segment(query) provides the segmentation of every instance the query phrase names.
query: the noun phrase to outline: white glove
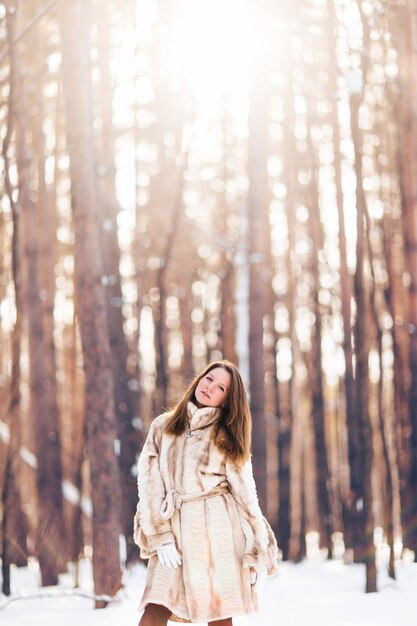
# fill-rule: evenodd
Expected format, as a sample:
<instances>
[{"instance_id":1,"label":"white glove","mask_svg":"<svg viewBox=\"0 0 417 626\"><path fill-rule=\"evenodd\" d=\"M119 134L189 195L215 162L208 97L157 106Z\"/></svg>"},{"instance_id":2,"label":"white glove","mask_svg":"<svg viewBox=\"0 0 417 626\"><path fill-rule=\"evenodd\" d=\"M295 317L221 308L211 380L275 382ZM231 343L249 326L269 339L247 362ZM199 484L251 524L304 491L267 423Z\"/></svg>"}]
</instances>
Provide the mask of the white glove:
<instances>
[{"instance_id":1,"label":"white glove","mask_svg":"<svg viewBox=\"0 0 417 626\"><path fill-rule=\"evenodd\" d=\"M172 567L176 568L182 564L181 557L176 547L175 543L168 543L170 544L165 544L157 548L157 553L160 563L168 567Z\"/></svg>"},{"instance_id":2,"label":"white glove","mask_svg":"<svg viewBox=\"0 0 417 626\"><path fill-rule=\"evenodd\" d=\"M252 567L250 573L250 581L254 591L258 592L260 587L266 579L268 574L267 565L261 565L257 567Z\"/></svg>"}]
</instances>

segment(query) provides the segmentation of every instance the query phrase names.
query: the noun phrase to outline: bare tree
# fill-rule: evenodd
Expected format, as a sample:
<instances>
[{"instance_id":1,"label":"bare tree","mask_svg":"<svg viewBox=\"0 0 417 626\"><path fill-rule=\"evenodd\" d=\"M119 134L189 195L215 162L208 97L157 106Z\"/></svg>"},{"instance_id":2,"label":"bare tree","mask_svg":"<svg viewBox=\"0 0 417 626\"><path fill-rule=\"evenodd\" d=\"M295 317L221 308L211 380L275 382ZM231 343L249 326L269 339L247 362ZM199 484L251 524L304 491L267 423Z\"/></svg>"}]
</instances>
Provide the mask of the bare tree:
<instances>
[{"instance_id":1,"label":"bare tree","mask_svg":"<svg viewBox=\"0 0 417 626\"><path fill-rule=\"evenodd\" d=\"M311 349L307 358L312 399L312 418L315 446L317 474L317 496L322 539L323 545L327 548L329 557L333 554L332 541L332 535L334 528L331 506L331 480L328 456L328 447L326 439L325 414L324 407L324 388L322 366L323 358L321 345L322 341L322 308L319 301L320 281L319 254L323 247L323 236L320 218L319 199L317 180L317 172L311 137L311 127L308 141L310 156L310 163L311 179L309 199L309 217L308 221L309 233L312 243L312 255L311 266L313 297L314 324Z\"/></svg>"},{"instance_id":2,"label":"bare tree","mask_svg":"<svg viewBox=\"0 0 417 626\"><path fill-rule=\"evenodd\" d=\"M21 566L26 565L28 553L27 544L27 525L22 503L19 480L21 473L19 450L21 443L20 414L20 404L21 400L20 389L21 376L20 367L22 329L21 279L20 274L19 237L19 215L13 195L13 188L10 178L10 162L8 154L12 132L12 112L9 106L7 130L3 145L3 157L5 164L5 188L12 212L13 217L12 268L16 309L16 318L10 341L11 370L8 396L6 402L4 421L8 429L8 439L0 438L0 446L2 462L1 473L2 494L1 501L2 518L1 531L2 591L7 597L11 593L10 580L10 564ZM10 83L11 91L15 88L13 79ZM10 100L14 97L11 93Z\"/></svg>"},{"instance_id":3,"label":"bare tree","mask_svg":"<svg viewBox=\"0 0 417 626\"><path fill-rule=\"evenodd\" d=\"M118 230L117 217L119 208L116 195L114 158L115 152L115 140L112 119L112 105L113 93L110 72L110 47L109 2L101 3L97 13L97 39L100 82L101 129L99 146L100 150L99 183L101 206L101 225L102 252L107 286L106 293L108 318L113 369L115 410L120 446L119 460L123 505L121 511L122 528L127 542L129 559L136 551L131 530L134 513L136 508L137 492L136 478L133 470L136 465L136 455L141 443L137 433L132 424L132 420L138 413L140 399L137 392L140 387L130 385L130 378L127 368L128 348L123 329L123 319L122 310L123 300L119 267L120 263L120 251L118 241Z\"/></svg>"},{"instance_id":4,"label":"bare tree","mask_svg":"<svg viewBox=\"0 0 417 626\"><path fill-rule=\"evenodd\" d=\"M266 49L260 48L253 62L251 77L249 100L249 122L248 159L249 188L248 201L248 246L249 268L249 351L250 403L254 425L253 432L253 450L254 470L261 506L266 510L267 497L266 476L266 461L265 390L265 371L263 342L264 332L264 319L266 312L266 282L271 279L267 272L266 256L264 250L268 244L265 240L265 234L269 235L269 199L267 191L267 133L266 118L268 102ZM254 27L256 32L263 32L268 19L268 3L264 2L260 12L255 14Z\"/></svg>"},{"instance_id":5,"label":"bare tree","mask_svg":"<svg viewBox=\"0 0 417 626\"><path fill-rule=\"evenodd\" d=\"M51 391L51 386L43 368L39 367L39 363L46 363L48 359L48 350L43 321L43 308L39 277L39 266L37 234L37 210L31 194L31 165L30 152L33 147L29 142L30 133L28 127L28 104L21 63L17 49L13 42L16 12L9 10L7 14L10 48L12 81L14 82L13 97L11 104L15 121L17 167L19 178L19 197L22 268L22 298L27 316L29 345L29 375L31 411L33 418L32 423L37 461L36 479L38 492L37 551L42 577L42 584L47 585L56 584L58 572L65 568L65 556L63 550L59 549L62 539L63 518L62 505L60 443L56 397Z\"/></svg>"},{"instance_id":6,"label":"bare tree","mask_svg":"<svg viewBox=\"0 0 417 626\"><path fill-rule=\"evenodd\" d=\"M71 197L75 238L75 277L77 312L79 317L86 383L87 450L90 467L93 511L93 565L95 590L97 594L115 595L121 583L119 559L119 532L118 509L120 502L120 488L115 443L117 436L114 402L114 386L105 290L102 280L104 269L100 245L100 226L92 116L92 90L91 67L89 56L91 15L89 3L65 1L62 7L60 26L62 41L63 83L66 106L68 146L70 157ZM96 607L105 606L107 600L96 600ZM74 98L76 92L80 97Z\"/></svg>"},{"instance_id":7,"label":"bare tree","mask_svg":"<svg viewBox=\"0 0 417 626\"><path fill-rule=\"evenodd\" d=\"M359 457L358 428L356 413L355 388L353 372L353 357L351 311L351 303L353 295L353 280L348 268L347 257L347 246L345 224L345 216L343 204L344 199L342 185L342 163L340 147L340 128L338 116L338 86L337 82L339 72L337 64L337 57L334 53L336 46L336 31L337 25L333 0L328 0L327 5L328 12L329 78L329 91L332 96L331 103L331 120L333 139L336 196L339 226L340 282L340 295L342 307L343 329L343 348L345 364L344 387L345 408L348 439L349 467L349 475L350 487L348 493L343 493L344 533L345 546L352 549L357 535L357 504L361 488L361 481Z\"/></svg>"},{"instance_id":8,"label":"bare tree","mask_svg":"<svg viewBox=\"0 0 417 626\"><path fill-rule=\"evenodd\" d=\"M361 100L361 94L351 94L351 114L352 136L355 152L355 162L357 209L357 234L355 288L356 309L355 330L356 377L357 391L357 409L360 427L359 433L362 479L363 533L362 545L357 550L360 560L364 560L366 567L366 592L373 592L377 591L377 577L375 557L375 548L373 536L374 524L372 505L372 491L371 476L373 456L373 448L372 435L369 413L369 374L368 370L369 342L366 330L367 320L369 316L369 305L364 276L364 254L366 201L363 189L362 166L362 156L360 140L359 119L359 108Z\"/></svg>"}]
</instances>

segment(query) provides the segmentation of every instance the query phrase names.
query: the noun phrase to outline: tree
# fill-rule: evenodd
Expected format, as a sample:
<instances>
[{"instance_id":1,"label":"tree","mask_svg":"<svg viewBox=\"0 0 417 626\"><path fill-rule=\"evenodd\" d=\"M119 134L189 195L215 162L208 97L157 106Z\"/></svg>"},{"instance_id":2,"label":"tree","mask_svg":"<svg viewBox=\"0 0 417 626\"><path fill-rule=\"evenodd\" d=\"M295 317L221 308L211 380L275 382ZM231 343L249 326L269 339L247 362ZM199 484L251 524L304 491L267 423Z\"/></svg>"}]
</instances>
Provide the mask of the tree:
<instances>
[{"instance_id":1,"label":"tree","mask_svg":"<svg viewBox=\"0 0 417 626\"><path fill-rule=\"evenodd\" d=\"M8 439L1 438L0 445L2 462L1 473L2 495L1 499L2 521L1 529L2 593L7 596L11 594L10 579L10 565L26 566L27 562L28 551L26 538L27 534L27 525L22 503L19 480L21 473L18 450L21 443L20 414L20 404L21 400L20 389L21 376L20 367L22 325L21 320L22 313L19 244L19 216L16 204L13 198L13 188L9 174L9 163L8 150L12 133L11 108L9 106L7 132L3 145L3 156L5 163L5 186L13 217L12 268L16 307L16 318L10 341L11 371L8 396L6 402L4 421L8 430ZM10 88L14 89L14 82L11 81Z\"/></svg>"},{"instance_id":2,"label":"tree","mask_svg":"<svg viewBox=\"0 0 417 626\"><path fill-rule=\"evenodd\" d=\"M120 447L118 458L122 483L122 500L121 519L122 527L128 546L127 555L129 559L136 551L132 534L132 519L136 510L137 492L136 477L132 470L136 464L136 455L141 443L131 421L138 413L140 400L137 393L133 392L127 367L128 351L127 340L124 333L122 309L123 301L120 272L120 250L118 242L118 230L117 217L119 208L116 195L114 158L115 152L114 130L112 120L112 101L113 93L110 72L110 47L109 2L101 3L97 13L97 40L100 80L99 100L102 120L99 146L100 168L102 174L99 179L101 211L101 233L102 253L107 286L106 291L107 309L113 370L115 411Z\"/></svg>"},{"instance_id":3,"label":"tree","mask_svg":"<svg viewBox=\"0 0 417 626\"><path fill-rule=\"evenodd\" d=\"M309 129L309 136L308 140L310 157L310 170L311 182L310 187L308 228L312 244L311 272L312 278L314 322L311 349L308 356L309 372L309 377L312 399L312 418L315 446L317 473L317 492L319 516L321 527L322 542L327 549L329 557L333 554L332 541L332 535L334 528L331 506L331 480L328 456L328 448L326 437L324 402L324 388L322 368L323 358L321 345L322 341L322 313L319 299L320 289L320 277L319 258L320 252L323 248L323 236L320 218L319 197L317 182L317 173L311 137L311 129Z\"/></svg>"},{"instance_id":4,"label":"tree","mask_svg":"<svg viewBox=\"0 0 417 626\"><path fill-rule=\"evenodd\" d=\"M30 154L33 147L30 142L31 133L28 127L29 107L22 69L22 60L16 47L13 43L16 12L9 10L7 14L10 46L12 80L14 84L11 104L15 122L16 144L16 159L19 181L20 236L22 263L22 299L27 317L29 350L29 379L33 434L37 463L36 479L38 500L38 515L36 544L43 585L57 584L58 573L65 568L65 555L60 547L63 527L62 494L62 471L60 455L60 442L57 407L53 384L49 384L48 374L53 375L51 371L46 372L38 363L48 363L48 347L44 324L42 297L39 278L39 254L37 236L37 208L32 199L31 186L31 163Z\"/></svg>"},{"instance_id":5,"label":"tree","mask_svg":"<svg viewBox=\"0 0 417 626\"><path fill-rule=\"evenodd\" d=\"M369 342L366 330L369 317L369 305L364 276L364 254L366 202L363 190L362 165L362 156L359 131L359 109L362 95L355 93L351 95L351 114L352 136L355 152L357 231L355 286L356 312L355 327L355 338L357 401L357 412L359 419L359 436L362 477L363 535L362 544L358 551L360 560L365 562L366 570L366 592L373 592L377 591L377 578L374 541L373 537L374 525L372 506L372 491L371 476L373 456L373 448L372 433L369 414L369 374L368 370Z\"/></svg>"},{"instance_id":6,"label":"tree","mask_svg":"<svg viewBox=\"0 0 417 626\"><path fill-rule=\"evenodd\" d=\"M265 234L269 234L269 199L267 191L267 134L266 117L268 97L267 82L266 47L258 49L254 59L251 74L249 101L248 171L249 179L248 208L248 248L249 270L249 370L250 404L254 427L252 436L254 471L261 507L266 510L267 497L266 474L265 377L263 338L264 334L264 319L266 312L266 283L268 279L265 249ZM261 11L255 13L254 26L257 33L264 32L268 18L269 2L263 2Z\"/></svg>"},{"instance_id":7,"label":"tree","mask_svg":"<svg viewBox=\"0 0 417 626\"><path fill-rule=\"evenodd\" d=\"M335 14L334 4L332 0L328 0L327 4L328 14L328 40L329 90L334 96L331 102L331 118L335 173L334 177L339 227L340 281L340 292L343 326L343 348L345 364L344 387L345 408L348 439L349 469L349 491L343 494L344 538L346 547L353 548L358 531L356 522L357 516L357 504L361 487L361 479L359 457L358 428L356 412L355 387L353 371L353 354L352 339L351 306L353 294L353 281L349 269L347 259L347 247L342 182L342 163L340 147L340 126L338 116L338 100L336 96L338 92L338 73L337 57L334 53L337 44L336 33L337 24Z\"/></svg>"},{"instance_id":8,"label":"tree","mask_svg":"<svg viewBox=\"0 0 417 626\"><path fill-rule=\"evenodd\" d=\"M407 3L404 7L400 7L393 20L393 35L399 59L398 86L398 113L400 118L399 141L399 170L403 218L405 249L405 262L409 277L408 306L409 352L409 391L408 400L409 418L405 421L403 411L399 445L399 461L402 504L402 516L404 545L414 551L417 559L417 499L416 495L417 477L417 326L417 251L416 241L417 209L416 203L417 181L415 166L415 143L417 135L417 113L415 97L416 92L417 58L414 47L417 24L413 3Z\"/></svg>"},{"instance_id":9,"label":"tree","mask_svg":"<svg viewBox=\"0 0 417 626\"><path fill-rule=\"evenodd\" d=\"M110 347L105 288L102 281L104 269L100 245L100 209L97 186L92 117L92 90L91 67L89 58L91 17L89 3L65 1L62 8L60 24L62 43L63 83L66 107L68 148L70 157L71 199L75 239L75 279L77 312L79 320L86 382L87 450L90 468L93 512L93 568L95 593L113 596L121 585L119 557L119 532L118 509L120 502L120 488L115 446L117 431L115 418L113 373ZM96 608L105 606L106 600L100 599L96 601ZM73 93L78 93L80 97L74 98Z\"/></svg>"}]
</instances>

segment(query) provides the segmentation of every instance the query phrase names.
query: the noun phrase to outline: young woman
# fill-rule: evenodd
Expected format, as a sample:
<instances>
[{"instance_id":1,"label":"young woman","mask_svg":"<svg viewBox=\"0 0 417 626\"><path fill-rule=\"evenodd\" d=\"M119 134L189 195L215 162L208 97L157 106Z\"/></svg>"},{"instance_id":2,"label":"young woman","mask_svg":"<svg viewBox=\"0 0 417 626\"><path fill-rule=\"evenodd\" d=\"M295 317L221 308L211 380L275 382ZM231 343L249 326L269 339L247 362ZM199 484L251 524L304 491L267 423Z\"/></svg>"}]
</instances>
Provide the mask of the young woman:
<instances>
[{"instance_id":1,"label":"young woman","mask_svg":"<svg viewBox=\"0 0 417 626\"><path fill-rule=\"evenodd\" d=\"M139 609L145 610L138 626L165 626L168 620L184 622L206 622L220 626L232 626L232 616L250 613L257 609L257 589L264 578L275 573L277 565L277 544L272 531L259 507L250 458L251 417L246 393L241 376L235 365L225 360L211 363L194 379L175 408L153 420L139 460L138 471L139 500L134 522L134 536L142 557L149 559L146 583Z\"/></svg>"}]
</instances>

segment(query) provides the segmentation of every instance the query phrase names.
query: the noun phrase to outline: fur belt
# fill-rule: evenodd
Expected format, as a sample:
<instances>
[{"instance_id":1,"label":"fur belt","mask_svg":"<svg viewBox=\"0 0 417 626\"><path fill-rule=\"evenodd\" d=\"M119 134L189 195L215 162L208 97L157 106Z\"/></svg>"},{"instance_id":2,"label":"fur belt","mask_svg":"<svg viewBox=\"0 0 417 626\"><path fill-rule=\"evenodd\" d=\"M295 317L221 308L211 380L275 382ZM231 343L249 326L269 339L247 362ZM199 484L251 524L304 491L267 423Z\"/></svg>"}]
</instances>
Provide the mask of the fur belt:
<instances>
[{"instance_id":1,"label":"fur belt","mask_svg":"<svg viewBox=\"0 0 417 626\"><path fill-rule=\"evenodd\" d=\"M167 520L171 518L175 510L180 508L183 502L192 502L207 499L222 494L228 493L230 490L229 485L227 481L223 481L215 487L201 491L188 494L179 494L176 490L172 489L167 493L162 503L160 510L160 515L162 519Z\"/></svg>"}]
</instances>

